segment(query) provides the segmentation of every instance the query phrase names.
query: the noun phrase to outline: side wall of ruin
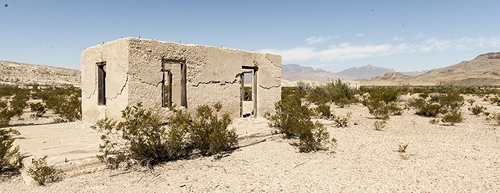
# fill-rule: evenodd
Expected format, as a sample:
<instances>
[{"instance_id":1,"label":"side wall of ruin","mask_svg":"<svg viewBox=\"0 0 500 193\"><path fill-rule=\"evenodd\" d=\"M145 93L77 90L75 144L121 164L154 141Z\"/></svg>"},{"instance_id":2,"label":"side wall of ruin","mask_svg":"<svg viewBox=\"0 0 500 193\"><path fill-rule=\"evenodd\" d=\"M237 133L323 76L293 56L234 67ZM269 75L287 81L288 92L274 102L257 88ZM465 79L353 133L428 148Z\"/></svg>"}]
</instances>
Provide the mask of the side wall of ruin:
<instances>
[{"instance_id":1,"label":"side wall of ruin","mask_svg":"<svg viewBox=\"0 0 500 193\"><path fill-rule=\"evenodd\" d=\"M172 104L179 108L186 106L191 110L202 104L212 105L220 101L223 107L222 111L229 112L232 118L240 117L241 101L241 73L251 71L256 73L255 85L256 93L256 116L260 117L266 112L274 112L274 103L281 99L281 56L230 49L197 45L187 45L170 42L165 42L132 38L125 38L87 49L82 54L82 85L82 91L86 102L82 102L84 120L89 121L94 121L104 116L112 118L119 118L120 112L128 105L134 105L141 102L144 107L156 109L165 118L172 112L165 106L164 89L166 71L172 74ZM96 85L96 62L106 60L106 70L113 69L113 73L108 71L106 89L114 89L119 88L120 92L111 92L106 91L107 103L105 107L97 105L97 99L95 95ZM185 82L185 104L181 104L181 66L186 67Z\"/></svg>"}]
</instances>

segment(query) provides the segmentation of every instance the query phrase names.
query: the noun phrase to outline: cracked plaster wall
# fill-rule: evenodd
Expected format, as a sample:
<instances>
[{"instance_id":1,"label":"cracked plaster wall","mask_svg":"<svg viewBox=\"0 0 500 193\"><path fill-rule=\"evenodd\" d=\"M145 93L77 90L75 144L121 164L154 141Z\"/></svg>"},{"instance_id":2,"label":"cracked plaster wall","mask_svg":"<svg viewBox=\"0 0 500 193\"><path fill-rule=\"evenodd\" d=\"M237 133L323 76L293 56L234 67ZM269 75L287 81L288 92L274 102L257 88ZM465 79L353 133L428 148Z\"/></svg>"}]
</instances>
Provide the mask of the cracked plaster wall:
<instances>
[{"instance_id":1,"label":"cracked plaster wall","mask_svg":"<svg viewBox=\"0 0 500 193\"><path fill-rule=\"evenodd\" d=\"M157 109L165 119L170 113L168 108L161 108L162 59L184 61L187 68L186 84L188 109L193 109L200 104L213 104L220 101L223 106L222 110L230 113L233 118L239 117L240 107L240 79L239 74L245 71L241 66L258 67L257 74L257 116L262 116L266 112L274 112L274 102L281 100L281 56L269 54L250 52L224 48L196 45L188 45L168 42L131 38L125 38L87 49L82 54L82 88L83 96L87 96L82 104L84 120L94 122L103 116L102 107L97 107L97 83L95 62L106 61L107 70L106 89L116 89L106 91L107 104L104 111L104 115L111 118L119 119L120 113L127 105L134 105L141 101L144 107ZM124 88L122 92L118 92L116 88ZM108 72L112 68L114 72Z\"/></svg>"},{"instance_id":2,"label":"cracked plaster wall","mask_svg":"<svg viewBox=\"0 0 500 193\"><path fill-rule=\"evenodd\" d=\"M115 119L120 118L122 107L127 104L128 93L127 89L128 51L128 42L123 39L122 39L85 49L82 53L81 62L81 71L82 81L81 85L82 91L82 121L94 122L104 117L115 118ZM98 106L97 83L97 62L106 62L105 70L107 75L106 82L106 106Z\"/></svg>"}]
</instances>

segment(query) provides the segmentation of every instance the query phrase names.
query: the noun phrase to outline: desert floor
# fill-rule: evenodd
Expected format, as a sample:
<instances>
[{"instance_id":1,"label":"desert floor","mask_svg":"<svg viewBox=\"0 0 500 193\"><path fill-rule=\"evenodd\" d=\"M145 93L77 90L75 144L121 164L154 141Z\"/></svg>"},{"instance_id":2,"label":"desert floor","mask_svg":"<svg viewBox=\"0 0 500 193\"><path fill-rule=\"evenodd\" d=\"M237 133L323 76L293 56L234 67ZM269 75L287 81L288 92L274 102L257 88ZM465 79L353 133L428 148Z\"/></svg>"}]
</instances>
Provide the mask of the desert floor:
<instances>
[{"instance_id":1,"label":"desert floor","mask_svg":"<svg viewBox=\"0 0 500 193\"><path fill-rule=\"evenodd\" d=\"M233 125L240 137L242 147L218 160L213 157L202 157L189 160L180 160L159 165L153 169L113 170L99 169L93 172L67 177L61 181L42 186L26 184L21 175L0 182L0 192L500 192L500 127L497 123L486 121L484 114L478 117L471 114L467 109L471 105L467 104L462 108L466 120L454 126L428 123L431 118L416 116L412 110L406 111L400 116L392 116L382 131L375 130L373 124L376 120L368 112L367 108L359 104L344 108L333 107L333 111L337 114L345 115L350 112L349 127L337 129L331 121L320 120L327 125L331 136L337 139L338 145L330 151L323 151L311 153L300 153L289 141L272 134L273 129L269 128L265 119L235 119ZM80 164L86 160L90 160L98 152L99 134L89 128L90 124L78 122L72 123L16 127L23 135L17 142L23 150L34 156L49 155L50 162L62 164ZM476 97L476 104L487 106L489 112L500 112L500 108ZM409 144L405 154L397 151L400 144Z\"/></svg>"}]
</instances>

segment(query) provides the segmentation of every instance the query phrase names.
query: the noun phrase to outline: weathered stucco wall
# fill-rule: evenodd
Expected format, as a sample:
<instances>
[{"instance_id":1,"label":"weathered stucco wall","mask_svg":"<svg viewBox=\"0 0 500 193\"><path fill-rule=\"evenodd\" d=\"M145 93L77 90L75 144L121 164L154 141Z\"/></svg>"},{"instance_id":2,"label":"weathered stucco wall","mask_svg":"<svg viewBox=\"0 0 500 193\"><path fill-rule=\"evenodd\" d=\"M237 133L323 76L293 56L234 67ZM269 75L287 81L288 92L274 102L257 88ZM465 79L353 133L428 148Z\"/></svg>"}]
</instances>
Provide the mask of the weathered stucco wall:
<instances>
[{"instance_id":1,"label":"weathered stucco wall","mask_svg":"<svg viewBox=\"0 0 500 193\"><path fill-rule=\"evenodd\" d=\"M187 108L192 109L201 104L213 104L220 101L223 106L222 110L230 113L233 118L240 116L241 78L240 74L245 71L249 71L248 67L256 68L257 116L261 116L266 112L273 112L275 102L280 100L281 88L281 56L230 49L197 45L188 45L169 42L131 38L125 38L87 49L82 54L82 91L84 95L83 106L83 116L85 121L94 121L105 116L116 119L121 115L120 111L128 105L134 105L140 101L144 107L157 109L166 118L169 114L169 108L162 108L162 89L164 73L162 69L180 68L173 64L180 60L186 67L186 88ZM106 61L106 69L108 73L106 79L106 91L107 103L105 107L98 106L95 91L97 87L96 70L97 72L96 62ZM163 68L164 61L174 61L172 65ZM174 85L173 89L180 89L180 85ZM179 73L181 70L174 69L173 73ZM174 74L174 79L179 80L178 75ZM176 104L178 108L181 104Z\"/></svg>"},{"instance_id":2,"label":"weathered stucco wall","mask_svg":"<svg viewBox=\"0 0 500 193\"><path fill-rule=\"evenodd\" d=\"M129 42L125 39L120 39L105 44L85 49L82 53L81 62L81 70L82 82L81 86L82 92L82 119L85 121L94 122L99 119L106 117L120 119L122 107L127 105L128 93L126 84L127 82L128 60L128 46ZM97 62L106 62L105 70L107 75L106 82L106 106L98 106L97 85Z\"/></svg>"}]
</instances>

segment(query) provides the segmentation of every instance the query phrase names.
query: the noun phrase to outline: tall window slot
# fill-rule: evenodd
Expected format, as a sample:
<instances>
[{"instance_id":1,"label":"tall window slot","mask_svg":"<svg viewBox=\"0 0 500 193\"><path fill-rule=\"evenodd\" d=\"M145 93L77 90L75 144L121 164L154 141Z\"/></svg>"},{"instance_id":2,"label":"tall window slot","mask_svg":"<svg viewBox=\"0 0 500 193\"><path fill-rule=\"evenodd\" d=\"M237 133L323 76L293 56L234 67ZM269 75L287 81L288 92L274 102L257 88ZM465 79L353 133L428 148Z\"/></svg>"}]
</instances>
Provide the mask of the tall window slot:
<instances>
[{"instance_id":1,"label":"tall window slot","mask_svg":"<svg viewBox=\"0 0 500 193\"><path fill-rule=\"evenodd\" d=\"M187 80L186 77L187 73L185 61L179 60L162 60L162 77L163 75L162 82L162 106L164 107L181 106L187 108L187 95L186 84Z\"/></svg>"},{"instance_id":2,"label":"tall window slot","mask_svg":"<svg viewBox=\"0 0 500 193\"><path fill-rule=\"evenodd\" d=\"M97 69L98 83L98 105L106 105L106 93L105 95L106 88L105 84L106 74L105 68L106 64L106 62L99 62L98 64L97 62L98 71Z\"/></svg>"}]
</instances>

